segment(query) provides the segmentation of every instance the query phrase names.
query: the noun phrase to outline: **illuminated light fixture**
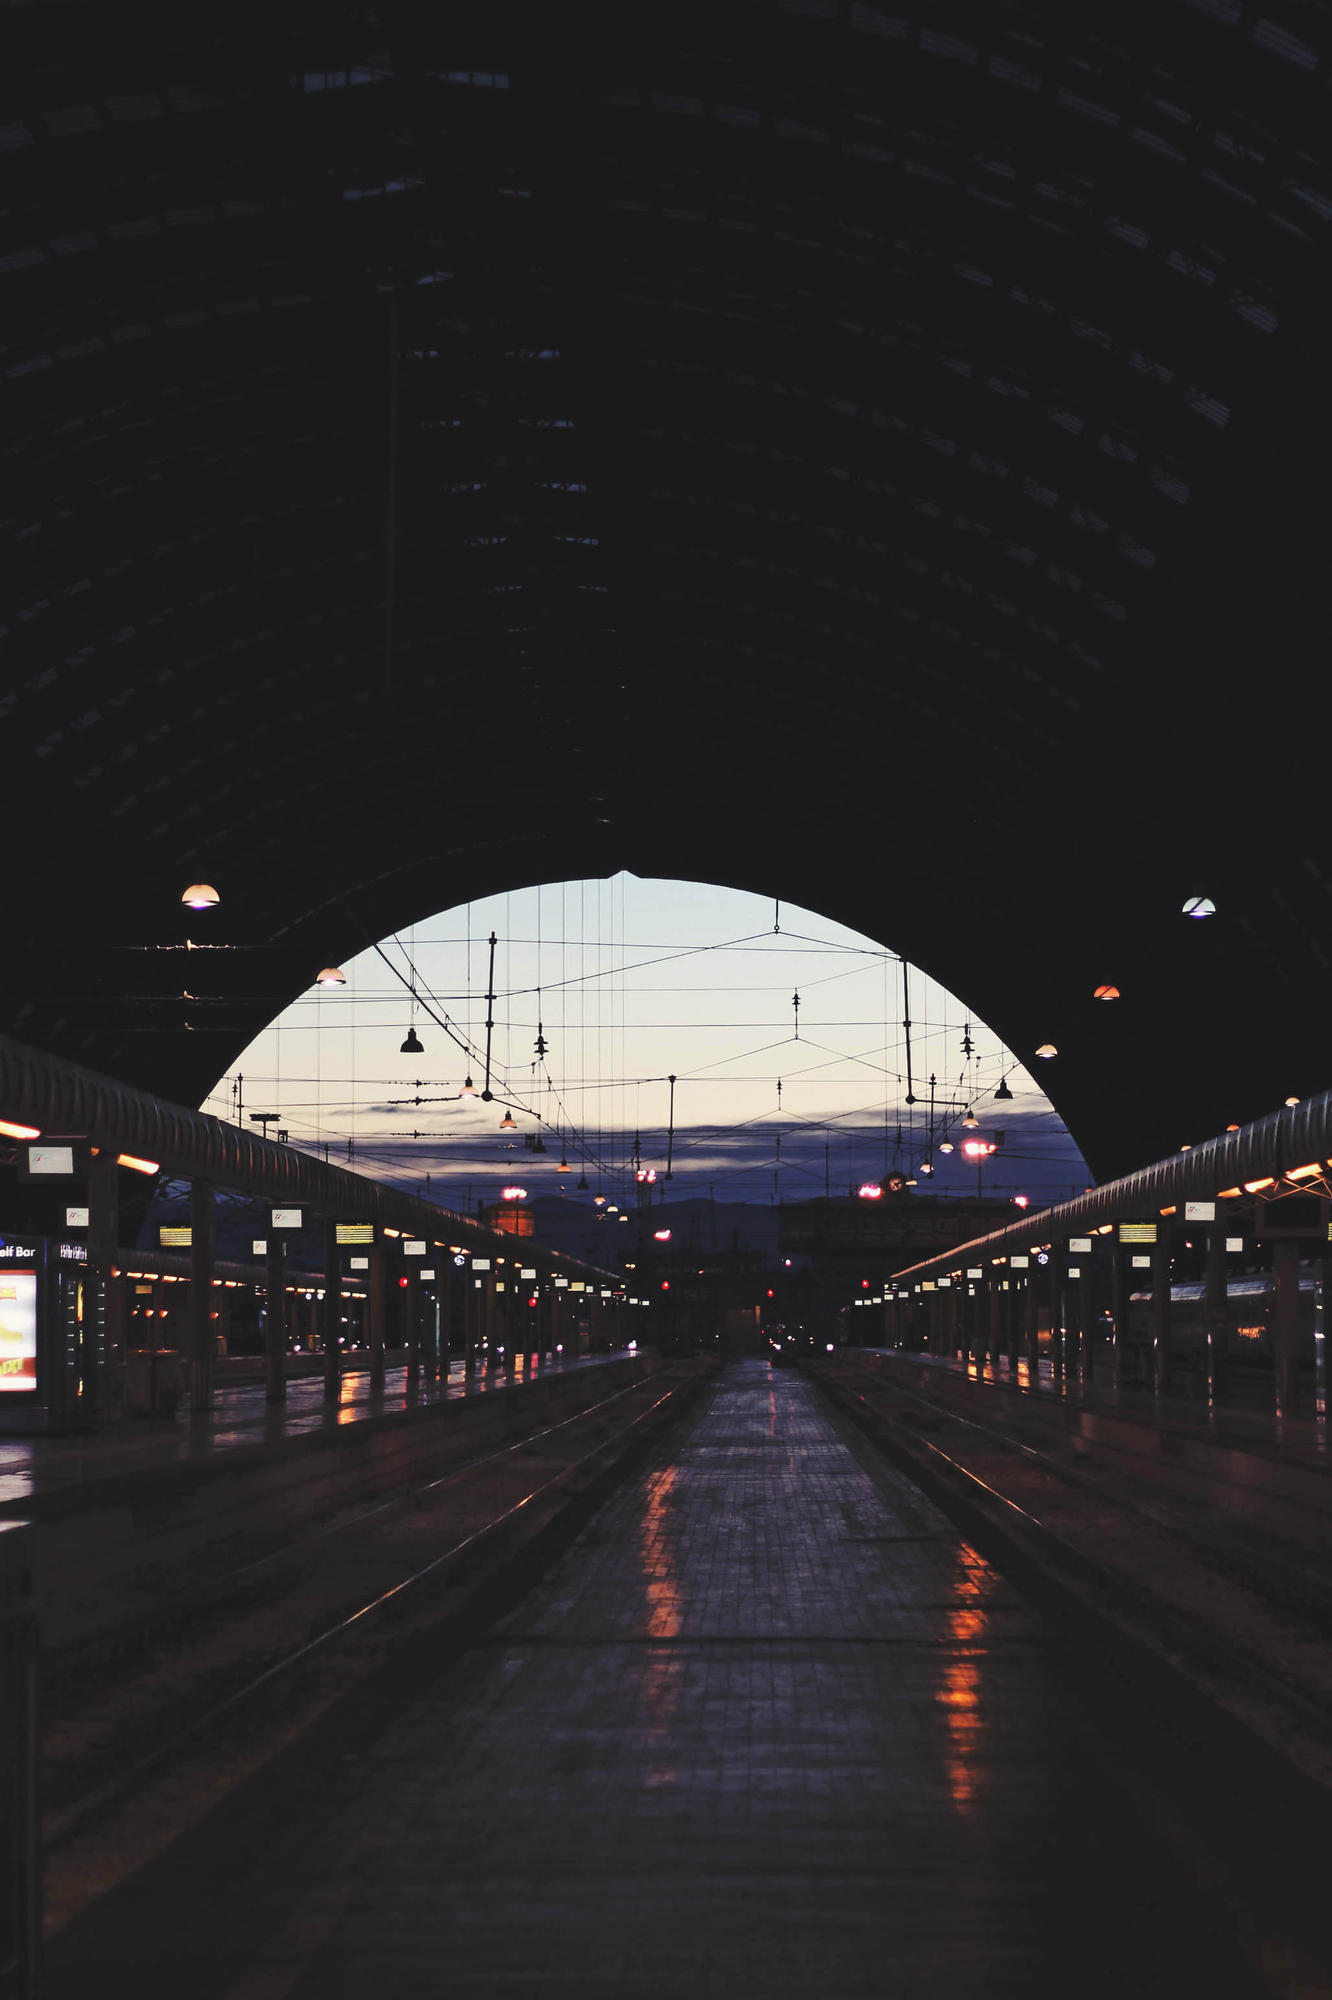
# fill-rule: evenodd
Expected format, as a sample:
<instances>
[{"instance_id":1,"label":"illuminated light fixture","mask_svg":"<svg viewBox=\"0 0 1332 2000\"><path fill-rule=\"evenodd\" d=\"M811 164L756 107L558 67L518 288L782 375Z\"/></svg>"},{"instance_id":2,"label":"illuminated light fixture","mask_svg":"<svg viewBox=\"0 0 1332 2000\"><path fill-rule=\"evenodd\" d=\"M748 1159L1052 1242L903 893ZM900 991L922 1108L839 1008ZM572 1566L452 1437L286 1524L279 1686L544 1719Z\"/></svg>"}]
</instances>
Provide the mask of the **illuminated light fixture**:
<instances>
[{"instance_id":1,"label":"illuminated light fixture","mask_svg":"<svg viewBox=\"0 0 1332 2000\"><path fill-rule=\"evenodd\" d=\"M316 983L322 987L334 988L346 985L346 975L338 966L327 966L318 973Z\"/></svg>"},{"instance_id":2,"label":"illuminated light fixture","mask_svg":"<svg viewBox=\"0 0 1332 2000\"><path fill-rule=\"evenodd\" d=\"M1301 1101L1297 1096L1288 1096L1285 1101L1286 1107L1291 1108L1297 1107Z\"/></svg>"},{"instance_id":3,"label":"illuminated light fixture","mask_svg":"<svg viewBox=\"0 0 1332 2000\"><path fill-rule=\"evenodd\" d=\"M33 1140L41 1137L40 1129L21 1124L4 1121L0 1121L0 1136L20 1140Z\"/></svg>"},{"instance_id":4,"label":"illuminated light fixture","mask_svg":"<svg viewBox=\"0 0 1332 2000\"><path fill-rule=\"evenodd\" d=\"M962 1122L965 1129L976 1130L980 1122L972 1110L969 1106Z\"/></svg>"},{"instance_id":5,"label":"illuminated light fixture","mask_svg":"<svg viewBox=\"0 0 1332 2000\"><path fill-rule=\"evenodd\" d=\"M1173 1205L1169 1207L1163 1207L1160 1211L1162 1216L1174 1215L1177 1211L1176 1206Z\"/></svg>"},{"instance_id":6,"label":"illuminated light fixture","mask_svg":"<svg viewBox=\"0 0 1332 2000\"><path fill-rule=\"evenodd\" d=\"M1007 1084L1006 1078L1002 1078L995 1094L995 1100L1000 1101L1012 1101L1013 1094Z\"/></svg>"},{"instance_id":7,"label":"illuminated light fixture","mask_svg":"<svg viewBox=\"0 0 1332 2000\"><path fill-rule=\"evenodd\" d=\"M1306 1179L1321 1173L1323 1169L1320 1162L1287 1170L1286 1178L1291 1181L1298 1181Z\"/></svg>"},{"instance_id":8,"label":"illuminated light fixture","mask_svg":"<svg viewBox=\"0 0 1332 2000\"><path fill-rule=\"evenodd\" d=\"M562 1156L557 1168L557 1172L564 1173L570 1173L572 1169L562 1148Z\"/></svg>"},{"instance_id":9,"label":"illuminated light fixture","mask_svg":"<svg viewBox=\"0 0 1332 2000\"><path fill-rule=\"evenodd\" d=\"M477 1095L476 1088L469 1074L465 1079L460 1092L460 1097L473 1097Z\"/></svg>"},{"instance_id":10,"label":"illuminated light fixture","mask_svg":"<svg viewBox=\"0 0 1332 2000\"><path fill-rule=\"evenodd\" d=\"M1227 1132L1237 1132L1241 1127L1237 1124L1229 1124L1226 1128Z\"/></svg>"},{"instance_id":11,"label":"illuminated light fixture","mask_svg":"<svg viewBox=\"0 0 1332 2000\"><path fill-rule=\"evenodd\" d=\"M157 1174L160 1170L160 1163L134 1156L119 1154L117 1158L117 1165L145 1174Z\"/></svg>"},{"instance_id":12,"label":"illuminated light fixture","mask_svg":"<svg viewBox=\"0 0 1332 2000\"><path fill-rule=\"evenodd\" d=\"M1182 906L1182 913L1194 919L1205 919L1215 914L1215 903L1207 896L1190 896Z\"/></svg>"},{"instance_id":13,"label":"illuminated light fixture","mask_svg":"<svg viewBox=\"0 0 1332 2000\"><path fill-rule=\"evenodd\" d=\"M1218 1191L1218 1198L1224 1200L1235 1199L1239 1197L1242 1191L1239 1186L1236 1186Z\"/></svg>"},{"instance_id":14,"label":"illuminated light fixture","mask_svg":"<svg viewBox=\"0 0 1332 2000\"><path fill-rule=\"evenodd\" d=\"M400 1047L400 1053L420 1054L424 1052L423 1045L417 1035L414 1025L409 1027L408 1035Z\"/></svg>"},{"instance_id":15,"label":"illuminated light fixture","mask_svg":"<svg viewBox=\"0 0 1332 2000\"><path fill-rule=\"evenodd\" d=\"M1275 1182L1274 1177L1263 1177L1252 1182L1243 1184L1244 1192L1252 1194L1274 1186Z\"/></svg>"},{"instance_id":16,"label":"illuminated light fixture","mask_svg":"<svg viewBox=\"0 0 1332 2000\"><path fill-rule=\"evenodd\" d=\"M598 1194L594 1199L594 1205L599 1207L606 1206L607 1199L604 1195Z\"/></svg>"},{"instance_id":17,"label":"illuminated light fixture","mask_svg":"<svg viewBox=\"0 0 1332 2000\"><path fill-rule=\"evenodd\" d=\"M954 1149L952 1142L942 1142L938 1149L941 1153L948 1154L952 1153Z\"/></svg>"},{"instance_id":18,"label":"illuminated light fixture","mask_svg":"<svg viewBox=\"0 0 1332 2000\"><path fill-rule=\"evenodd\" d=\"M858 1193L859 1198L867 1200L879 1200L882 1196L883 1190L879 1184L871 1183L866 1183L859 1186Z\"/></svg>"},{"instance_id":19,"label":"illuminated light fixture","mask_svg":"<svg viewBox=\"0 0 1332 2000\"><path fill-rule=\"evenodd\" d=\"M1037 1047L1035 1053L1038 1058L1047 1059L1055 1057L1058 1053L1056 1045L1046 1042Z\"/></svg>"},{"instance_id":20,"label":"illuminated light fixture","mask_svg":"<svg viewBox=\"0 0 1332 2000\"><path fill-rule=\"evenodd\" d=\"M501 1198L510 1201L518 1201L526 1199L528 1191L525 1187L514 1185L509 1185L501 1188Z\"/></svg>"},{"instance_id":21,"label":"illuminated light fixture","mask_svg":"<svg viewBox=\"0 0 1332 2000\"><path fill-rule=\"evenodd\" d=\"M932 1175L934 1170L932 1165L927 1162L922 1162L918 1169L918 1173L928 1176Z\"/></svg>"},{"instance_id":22,"label":"illuminated light fixture","mask_svg":"<svg viewBox=\"0 0 1332 2000\"><path fill-rule=\"evenodd\" d=\"M517 1130L516 1122L507 1108L503 1117L500 1122L499 1130Z\"/></svg>"},{"instance_id":23,"label":"illuminated light fixture","mask_svg":"<svg viewBox=\"0 0 1332 2000\"><path fill-rule=\"evenodd\" d=\"M1116 1000L1120 997L1120 990L1112 984L1102 984L1095 989L1093 997L1097 1000L1104 1001L1111 1001Z\"/></svg>"},{"instance_id":24,"label":"illuminated light fixture","mask_svg":"<svg viewBox=\"0 0 1332 2000\"><path fill-rule=\"evenodd\" d=\"M992 1143L981 1140L965 1141L962 1149L965 1156L972 1159L977 1159L987 1156L996 1149Z\"/></svg>"},{"instance_id":25,"label":"illuminated light fixture","mask_svg":"<svg viewBox=\"0 0 1332 2000\"><path fill-rule=\"evenodd\" d=\"M182 892L181 901L185 906L198 911L209 909L217 905L220 900L218 892L208 883L193 883Z\"/></svg>"},{"instance_id":26,"label":"illuminated light fixture","mask_svg":"<svg viewBox=\"0 0 1332 2000\"><path fill-rule=\"evenodd\" d=\"M670 1229L661 1229L654 1232L654 1240L660 1242L666 1242L670 1240L672 1233Z\"/></svg>"},{"instance_id":27,"label":"illuminated light fixture","mask_svg":"<svg viewBox=\"0 0 1332 2000\"><path fill-rule=\"evenodd\" d=\"M1029 1203L1029 1197L1022 1195L1017 1195L1013 1197L1014 1204L1025 1209Z\"/></svg>"}]
</instances>

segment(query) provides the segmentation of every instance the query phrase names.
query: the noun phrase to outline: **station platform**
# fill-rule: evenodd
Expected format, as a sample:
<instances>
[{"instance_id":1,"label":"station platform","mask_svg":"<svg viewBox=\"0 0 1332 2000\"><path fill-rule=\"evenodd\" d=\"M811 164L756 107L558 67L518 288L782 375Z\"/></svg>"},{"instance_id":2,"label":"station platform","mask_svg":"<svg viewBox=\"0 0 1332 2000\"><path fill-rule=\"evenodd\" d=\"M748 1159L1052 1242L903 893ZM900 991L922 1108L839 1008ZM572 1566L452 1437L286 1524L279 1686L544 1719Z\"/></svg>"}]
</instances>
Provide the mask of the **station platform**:
<instances>
[{"instance_id":1,"label":"station platform","mask_svg":"<svg viewBox=\"0 0 1332 2000\"><path fill-rule=\"evenodd\" d=\"M557 2000L560 1995L903 1995L904 2000L1212 1992L1243 2000L1265 1991L1139 1795L1132 1763L1102 1737L1105 1716L1044 1619L911 1482L876 1458L801 1375L756 1360L731 1363L528 1594L418 1699L337 1733L338 1756L294 1751L51 1941L48 2000L109 1986L147 2000L188 1991L198 2000L410 2000L485 1993L489 2000Z\"/></svg>"},{"instance_id":2,"label":"station platform","mask_svg":"<svg viewBox=\"0 0 1332 2000\"><path fill-rule=\"evenodd\" d=\"M1230 1380L1223 1395L1208 1398L1205 1381L1186 1377L1164 1396L1138 1385L1113 1386L1108 1369L1097 1368L1092 1384L1083 1387L1075 1371L1056 1376L1047 1357L1040 1361L1034 1381L1024 1360L1014 1368L1007 1356L983 1366L959 1358L893 1348L845 1348L841 1356L884 1365L905 1366L946 1379L984 1383L1012 1394L1058 1404L1068 1411L1106 1417L1218 1452L1234 1453L1317 1472L1332 1473L1326 1401L1321 1374L1302 1380L1302 1404L1290 1415L1275 1412L1272 1380Z\"/></svg>"},{"instance_id":3,"label":"station platform","mask_svg":"<svg viewBox=\"0 0 1332 2000\"><path fill-rule=\"evenodd\" d=\"M615 1354L543 1361L529 1373L522 1357L511 1372L503 1368L466 1377L462 1358L453 1359L447 1380L407 1388L405 1359L386 1368L383 1393L371 1395L368 1362L346 1365L337 1402L325 1399L322 1371L290 1376L284 1403L268 1404L262 1380L216 1387L212 1412L193 1414L183 1408L171 1416L132 1415L85 1432L0 1437L0 1518L22 1514L27 1504L55 1491L123 1475L146 1475L252 1445L277 1446L304 1435L339 1429L362 1421L428 1408L443 1401L484 1396L518 1383L563 1376L624 1358L620 1349Z\"/></svg>"}]
</instances>

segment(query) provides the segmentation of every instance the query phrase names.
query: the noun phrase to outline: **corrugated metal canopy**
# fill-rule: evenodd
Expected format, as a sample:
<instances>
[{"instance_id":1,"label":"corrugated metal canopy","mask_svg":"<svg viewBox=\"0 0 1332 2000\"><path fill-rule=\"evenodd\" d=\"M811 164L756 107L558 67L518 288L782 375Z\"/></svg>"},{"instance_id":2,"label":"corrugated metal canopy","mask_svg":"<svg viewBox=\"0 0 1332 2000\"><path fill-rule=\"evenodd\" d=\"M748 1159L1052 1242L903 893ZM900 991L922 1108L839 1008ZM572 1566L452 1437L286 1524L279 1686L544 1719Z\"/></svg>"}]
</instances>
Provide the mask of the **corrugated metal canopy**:
<instances>
[{"instance_id":1,"label":"corrugated metal canopy","mask_svg":"<svg viewBox=\"0 0 1332 2000\"><path fill-rule=\"evenodd\" d=\"M1098 1173L1110 1173L1326 1083L1332 881L1323 817L1329 172L1325 16L1293 0L1262 16L1236 1L893 8L848 0L646 8L193 6L173 16L116 2L9 10L0 379L9 485L2 681L10 849L0 1028L173 1096L196 1101L253 1033L325 963L443 905L537 879L629 869L755 887L819 909L909 952L1026 1055L1048 1039L1061 1053L1040 1075ZM205 935L236 950L192 959L128 947L182 942L179 890L200 875L223 893ZM1190 892L1216 899L1212 923L1180 917Z\"/></svg>"}]
</instances>

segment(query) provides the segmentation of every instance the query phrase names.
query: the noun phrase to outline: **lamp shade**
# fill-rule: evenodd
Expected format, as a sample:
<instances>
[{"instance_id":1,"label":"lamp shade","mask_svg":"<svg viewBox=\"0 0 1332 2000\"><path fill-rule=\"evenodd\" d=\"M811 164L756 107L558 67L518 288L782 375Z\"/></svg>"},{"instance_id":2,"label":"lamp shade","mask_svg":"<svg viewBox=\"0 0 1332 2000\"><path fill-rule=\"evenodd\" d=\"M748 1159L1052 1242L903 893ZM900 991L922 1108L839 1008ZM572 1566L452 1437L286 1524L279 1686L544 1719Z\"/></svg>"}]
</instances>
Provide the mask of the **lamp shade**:
<instances>
[{"instance_id":1,"label":"lamp shade","mask_svg":"<svg viewBox=\"0 0 1332 2000\"><path fill-rule=\"evenodd\" d=\"M1036 1056L1043 1059L1049 1059L1055 1057L1058 1053L1056 1045L1047 1042L1038 1046L1035 1052Z\"/></svg>"},{"instance_id":2,"label":"lamp shade","mask_svg":"<svg viewBox=\"0 0 1332 2000\"><path fill-rule=\"evenodd\" d=\"M346 975L338 966L326 966L318 973L316 983L322 987L337 988L346 984Z\"/></svg>"},{"instance_id":3,"label":"lamp shade","mask_svg":"<svg viewBox=\"0 0 1332 2000\"><path fill-rule=\"evenodd\" d=\"M221 899L215 888L206 883L193 883L184 890L181 897L181 903L194 910L204 910L216 906Z\"/></svg>"},{"instance_id":4,"label":"lamp shade","mask_svg":"<svg viewBox=\"0 0 1332 2000\"><path fill-rule=\"evenodd\" d=\"M517 1130L516 1122L507 1108L500 1122L500 1130Z\"/></svg>"},{"instance_id":5,"label":"lamp shade","mask_svg":"<svg viewBox=\"0 0 1332 2000\"><path fill-rule=\"evenodd\" d=\"M469 1073L465 1079L460 1092L461 1097L473 1097L477 1095L477 1090Z\"/></svg>"},{"instance_id":6,"label":"lamp shade","mask_svg":"<svg viewBox=\"0 0 1332 2000\"><path fill-rule=\"evenodd\" d=\"M1001 1078L1000 1083L995 1093L996 1101L1012 1101L1013 1094L1005 1078Z\"/></svg>"},{"instance_id":7,"label":"lamp shade","mask_svg":"<svg viewBox=\"0 0 1332 2000\"><path fill-rule=\"evenodd\" d=\"M424 1052L423 1045L416 1033L413 1025L409 1030L406 1038L400 1047L400 1052L415 1054Z\"/></svg>"},{"instance_id":8,"label":"lamp shade","mask_svg":"<svg viewBox=\"0 0 1332 2000\"><path fill-rule=\"evenodd\" d=\"M1093 997L1100 1001L1114 1001L1120 997L1120 990L1112 984L1102 984L1095 989Z\"/></svg>"}]
</instances>

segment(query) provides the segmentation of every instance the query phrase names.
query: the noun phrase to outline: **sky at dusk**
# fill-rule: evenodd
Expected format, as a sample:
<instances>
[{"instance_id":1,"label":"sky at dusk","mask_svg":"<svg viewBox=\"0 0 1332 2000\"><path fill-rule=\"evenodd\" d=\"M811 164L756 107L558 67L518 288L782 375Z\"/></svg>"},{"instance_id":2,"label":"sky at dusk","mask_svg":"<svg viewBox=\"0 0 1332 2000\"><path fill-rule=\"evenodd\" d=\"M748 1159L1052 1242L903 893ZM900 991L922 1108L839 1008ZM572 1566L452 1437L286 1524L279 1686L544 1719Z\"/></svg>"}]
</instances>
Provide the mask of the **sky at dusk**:
<instances>
[{"instance_id":1,"label":"sky at dusk","mask_svg":"<svg viewBox=\"0 0 1332 2000\"><path fill-rule=\"evenodd\" d=\"M968 1138L1004 1139L980 1170L985 1194L1027 1193L1035 1203L1080 1192L1090 1178L1076 1147L1034 1079L962 1002L912 967L874 942L801 908L714 886L620 875L607 880L544 885L449 909L345 963L346 987L304 994L252 1043L203 1106L226 1119L272 1111L292 1143L374 1175L401 1180L463 1210L517 1182L536 1195L633 1186L636 1160L657 1172L659 1196L773 1203L841 1192L898 1167L938 1193L976 1193L977 1169L960 1151ZM469 1075L478 1094L485 1081L491 931L496 935L490 1062L492 1103L462 1092ZM975 1134L960 1122L970 1107L981 1122ZM400 1049L412 1029L422 1053ZM994 1100L1002 1078L1014 1101Z\"/></svg>"}]
</instances>

